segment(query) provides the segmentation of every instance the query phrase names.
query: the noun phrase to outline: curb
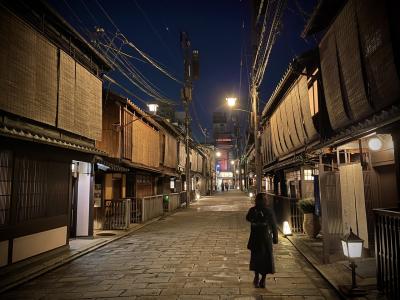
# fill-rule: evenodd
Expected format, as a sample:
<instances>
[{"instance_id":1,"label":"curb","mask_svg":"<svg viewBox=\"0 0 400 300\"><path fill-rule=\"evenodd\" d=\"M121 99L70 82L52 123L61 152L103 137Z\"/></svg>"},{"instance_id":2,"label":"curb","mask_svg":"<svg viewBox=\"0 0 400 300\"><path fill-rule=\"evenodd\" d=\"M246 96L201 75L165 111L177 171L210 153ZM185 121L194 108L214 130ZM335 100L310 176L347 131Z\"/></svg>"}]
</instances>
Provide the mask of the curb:
<instances>
[{"instance_id":1,"label":"curb","mask_svg":"<svg viewBox=\"0 0 400 300\"><path fill-rule=\"evenodd\" d=\"M326 274L304 254L302 250L299 249L296 245L296 243L289 237L287 236L285 237L294 247L304 258L321 276L332 288L336 293L339 297L340 299L345 300L347 299L340 291L338 287L336 286L331 282ZM284 234L281 231L282 235Z\"/></svg>"}]
</instances>

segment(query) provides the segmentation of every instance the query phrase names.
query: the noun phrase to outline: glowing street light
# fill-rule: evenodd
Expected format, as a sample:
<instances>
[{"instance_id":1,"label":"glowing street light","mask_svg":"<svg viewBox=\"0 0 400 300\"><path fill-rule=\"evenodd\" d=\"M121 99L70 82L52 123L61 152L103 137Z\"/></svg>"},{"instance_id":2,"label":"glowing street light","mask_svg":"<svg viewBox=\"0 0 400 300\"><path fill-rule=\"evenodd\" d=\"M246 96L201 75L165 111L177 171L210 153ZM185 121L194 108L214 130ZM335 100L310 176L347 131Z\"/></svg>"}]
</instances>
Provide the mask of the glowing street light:
<instances>
[{"instance_id":1,"label":"glowing street light","mask_svg":"<svg viewBox=\"0 0 400 300\"><path fill-rule=\"evenodd\" d=\"M231 160L230 163L232 165L236 164L235 163L234 160Z\"/></svg>"},{"instance_id":2,"label":"glowing street light","mask_svg":"<svg viewBox=\"0 0 400 300\"><path fill-rule=\"evenodd\" d=\"M150 112L154 114L156 114L157 110L159 106L158 104L149 104L147 105Z\"/></svg>"},{"instance_id":3,"label":"glowing street light","mask_svg":"<svg viewBox=\"0 0 400 300\"><path fill-rule=\"evenodd\" d=\"M237 98L235 97L230 97L226 98L227 103L229 107L234 107L236 104Z\"/></svg>"},{"instance_id":4,"label":"glowing street light","mask_svg":"<svg viewBox=\"0 0 400 300\"><path fill-rule=\"evenodd\" d=\"M216 157L221 157L221 152L219 151L216 152Z\"/></svg>"}]
</instances>

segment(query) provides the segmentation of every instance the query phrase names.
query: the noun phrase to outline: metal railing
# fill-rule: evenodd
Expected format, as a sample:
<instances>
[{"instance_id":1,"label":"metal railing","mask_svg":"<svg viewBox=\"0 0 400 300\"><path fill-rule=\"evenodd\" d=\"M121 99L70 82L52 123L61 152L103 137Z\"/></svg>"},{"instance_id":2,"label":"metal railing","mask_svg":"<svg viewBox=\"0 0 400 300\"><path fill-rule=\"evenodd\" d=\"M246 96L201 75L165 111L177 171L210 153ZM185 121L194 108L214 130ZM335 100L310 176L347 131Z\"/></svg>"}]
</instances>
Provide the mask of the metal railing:
<instances>
[{"instance_id":1,"label":"metal railing","mask_svg":"<svg viewBox=\"0 0 400 300\"><path fill-rule=\"evenodd\" d=\"M273 207L276 217L278 225L281 228L284 221L289 221L292 231L302 233L303 231L303 221L304 217L302 211L298 207L297 202L301 199L287 197L273 194L267 193L267 200L269 204Z\"/></svg>"},{"instance_id":2,"label":"metal railing","mask_svg":"<svg viewBox=\"0 0 400 300\"><path fill-rule=\"evenodd\" d=\"M393 209L373 209L375 220L375 251L377 275L377 286L379 291L384 291L389 299L400 299L400 273L399 269L400 241L400 208L395 208Z\"/></svg>"},{"instance_id":3,"label":"metal railing","mask_svg":"<svg viewBox=\"0 0 400 300\"><path fill-rule=\"evenodd\" d=\"M131 199L121 199L119 200L105 200L104 221L103 225L103 229L108 230L112 230L129 229L130 220L131 204Z\"/></svg>"}]
</instances>

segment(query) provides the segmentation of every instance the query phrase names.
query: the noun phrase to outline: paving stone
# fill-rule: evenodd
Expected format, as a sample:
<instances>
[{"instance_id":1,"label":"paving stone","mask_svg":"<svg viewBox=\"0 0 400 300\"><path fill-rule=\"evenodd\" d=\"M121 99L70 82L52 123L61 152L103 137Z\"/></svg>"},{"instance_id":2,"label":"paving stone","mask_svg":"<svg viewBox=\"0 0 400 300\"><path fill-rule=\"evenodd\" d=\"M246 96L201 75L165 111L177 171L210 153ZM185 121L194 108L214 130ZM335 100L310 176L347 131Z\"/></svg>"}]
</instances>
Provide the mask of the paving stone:
<instances>
[{"instance_id":1,"label":"paving stone","mask_svg":"<svg viewBox=\"0 0 400 300\"><path fill-rule=\"evenodd\" d=\"M279 238L279 244L274 246L274 250L277 273L267 276L267 289L256 289L252 287L253 274L249 270L250 253L246 248L250 225L245 221L245 214L251 204L248 198L237 192L230 192L211 197L203 198L188 209L180 210L160 221L151 223L132 234L113 242L15 289L1 295L0 299L74 299L89 298L94 299L149 300L153 299L206 300L238 299L243 300L274 299L307 300L339 299L331 288L297 251L287 239Z\"/></svg>"}]
</instances>

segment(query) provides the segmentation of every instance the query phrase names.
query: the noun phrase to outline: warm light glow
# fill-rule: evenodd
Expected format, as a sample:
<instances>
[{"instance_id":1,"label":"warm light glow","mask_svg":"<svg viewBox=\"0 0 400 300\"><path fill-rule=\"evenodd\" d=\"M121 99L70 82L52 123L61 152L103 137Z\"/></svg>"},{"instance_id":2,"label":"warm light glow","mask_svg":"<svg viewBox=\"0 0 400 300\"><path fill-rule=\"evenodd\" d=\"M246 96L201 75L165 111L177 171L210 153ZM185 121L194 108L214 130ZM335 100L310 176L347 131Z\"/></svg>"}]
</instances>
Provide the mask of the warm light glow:
<instances>
[{"instance_id":1,"label":"warm light glow","mask_svg":"<svg viewBox=\"0 0 400 300\"><path fill-rule=\"evenodd\" d=\"M196 194L196 200L199 200L200 198L200 194Z\"/></svg>"},{"instance_id":2,"label":"warm light glow","mask_svg":"<svg viewBox=\"0 0 400 300\"><path fill-rule=\"evenodd\" d=\"M219 151L216 152L216 157L220 157L221 156L221 152Z\"/></svg>"},{"instance_id":3,"label":"warm light glow","mask_svg":"<svg viewBox=\"0 0 400 300\"><path fill-rule=\"evenodd\" d=\"M283 224L283 234L286 236L292 235L292 232L288 221L284 221Z\"/></svg>"},{"instance_id":4,"label":"warm light glow","mask_svg":"<svg viewBox=\"0 0 400 300\"><path fill-rule=\"evenodd\" d=\"M237 98L233 97L230 97L226 98L227 103L229 107L234 107L236 104Z\"/></svg>"},{"instance_id":5,"label":"warm light glow","mask_svg":"<svg viewBox=\"0 0 400 300\"><path fill-rule=\"evenodd\" d=\"M368 145L369 149L373 151L377 151L381 149L382 147L382 141L377 137L373 137L368 140Z\"/></svg>"},{"instance_id":6,"label":"warm light glow","mask_svg":"<svg viewBox=\"0 0 400 300\"><path fill-rule=\"evenodd\" d=\"M232 160L230 161L231 165L234 165L235 164L234 160Z\"/></svg>"},{"instance_id":7,"label":"warm light glow","mask_svg":"<svg viewBox=\"0 0 400 300\"><path fill-rule=\"evenodd\" d=\"M251 198L255 195L251 192L249 194L250 199Z\"/></svg>"},{"instance_id":8,"label":"warm light glow","mask_svg":"<svg viewBox=\"0 0 400 300\"><path fill-rule=\"evenodd\" d=\"M349 258L360 258L362 255L362 250L363 246L362 242L347 242L342 240L342 246L344 255Z\"/></svg>"},{"instance_id":9,"label":"warm light glow","mask_svg":"<svg viewBox=\"0 0 400 300\"><path fill-rule=\"evenodd\" d=\"M156 113L159 105L157 104L148 104L149 111L152 112Z\"/></svg>"},{"instance_id":10,"label":"warm light glow","mask_svg":"<svg viewBox=\"0 0 400 300\"><path fill-rule=\"evenodd\" d=\"M236 174L239 174L239 170L236 170Z\"/></svg>"}]
</instances>

